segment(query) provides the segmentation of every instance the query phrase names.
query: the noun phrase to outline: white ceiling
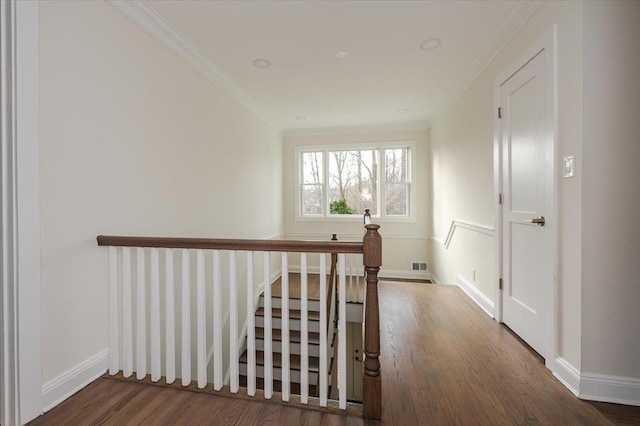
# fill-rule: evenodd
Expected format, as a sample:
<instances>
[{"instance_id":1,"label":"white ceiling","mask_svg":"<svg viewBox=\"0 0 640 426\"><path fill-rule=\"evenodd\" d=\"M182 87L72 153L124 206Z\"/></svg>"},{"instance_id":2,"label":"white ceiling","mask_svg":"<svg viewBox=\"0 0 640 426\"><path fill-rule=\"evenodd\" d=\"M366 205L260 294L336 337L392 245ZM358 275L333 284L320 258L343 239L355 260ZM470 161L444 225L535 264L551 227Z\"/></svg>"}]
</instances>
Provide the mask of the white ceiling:
<instances>
[{"instance_id":1,"label":"white ceiling","mask_svg":"<svg viewBox=\"0 0 640 426\"><path fill-rule=\"evenodd\" d=\"M139 5L160 16L163 24L209 64L219 78L263 112L274 125L282 129L327 128L429 121L465 88L510 34L509 29L518 24L523 2L512 1L147 1ZM421 41L437 37L443 42L437 49L426 51L420 48ZM262 57L272 62L270 68L258 69L251 62ZM344 59L336 59L335 52L346 49L350 55ZM397 110L407 108L409 113L400 114Z\"/></svg>"}]
</instances>

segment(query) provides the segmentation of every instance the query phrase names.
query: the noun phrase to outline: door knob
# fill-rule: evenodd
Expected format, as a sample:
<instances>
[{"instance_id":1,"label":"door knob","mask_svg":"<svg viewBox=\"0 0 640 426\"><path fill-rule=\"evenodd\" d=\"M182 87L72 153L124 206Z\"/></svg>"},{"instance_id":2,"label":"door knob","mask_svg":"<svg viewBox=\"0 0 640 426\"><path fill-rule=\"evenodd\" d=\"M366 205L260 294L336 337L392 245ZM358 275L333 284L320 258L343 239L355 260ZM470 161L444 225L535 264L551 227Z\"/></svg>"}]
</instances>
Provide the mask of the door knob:
<instances>
[{"instance_id":1,"label":"door knob","mask_svg":"<svg viewBox=\"0 0 640 426\"><path fill-rule=\"evenodd\" d=\"M544 226L546 221L544 216L538 216L538 217L522 222L525 223L536 224L539 226Z\"/></svg>"}]
</instances>

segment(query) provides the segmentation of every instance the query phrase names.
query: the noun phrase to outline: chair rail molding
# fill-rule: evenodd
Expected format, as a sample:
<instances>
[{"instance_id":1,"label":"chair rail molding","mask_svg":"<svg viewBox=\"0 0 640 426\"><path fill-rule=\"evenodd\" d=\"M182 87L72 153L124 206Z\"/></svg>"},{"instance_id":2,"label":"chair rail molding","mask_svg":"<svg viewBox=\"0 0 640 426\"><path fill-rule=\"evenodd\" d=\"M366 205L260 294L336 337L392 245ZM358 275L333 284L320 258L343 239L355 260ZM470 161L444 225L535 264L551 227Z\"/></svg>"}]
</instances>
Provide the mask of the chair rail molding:
<instances>
[{"instance_id":1,"label":"chair rail molding","mask_svg":"<svg viewBox=\"0 0 640 426\"><path fill-rule=\"evenodd\" d=\"M438 238L434 236L430 236L430 240L442 247L448 249L456 229L459 227L487 235L491 236L495 236L495 228L484 225L475 224L473 223L460 220L452 220L446 237L444 240Z\"/></svg>"}]
</instances>

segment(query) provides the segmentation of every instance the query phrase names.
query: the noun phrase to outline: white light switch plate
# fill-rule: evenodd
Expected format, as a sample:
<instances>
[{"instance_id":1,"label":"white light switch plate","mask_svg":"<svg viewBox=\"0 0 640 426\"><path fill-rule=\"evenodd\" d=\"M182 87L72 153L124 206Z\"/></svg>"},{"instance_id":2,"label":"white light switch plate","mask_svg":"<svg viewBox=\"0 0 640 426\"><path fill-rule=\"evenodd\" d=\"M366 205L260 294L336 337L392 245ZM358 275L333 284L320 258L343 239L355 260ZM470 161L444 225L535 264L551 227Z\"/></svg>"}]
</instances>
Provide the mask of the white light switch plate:
<instances>
[{"instance_id":1,"label":"white light switch plate","mask_svg":"<svg viewBox=\"0 0 640 426\"><path fill-rule=\"evenodd\" d=\"M574 156L568 156L563 158L563 170L564 178L568 178L576 176L575 175L575 169Z\"/></svg>"}]
</instances>

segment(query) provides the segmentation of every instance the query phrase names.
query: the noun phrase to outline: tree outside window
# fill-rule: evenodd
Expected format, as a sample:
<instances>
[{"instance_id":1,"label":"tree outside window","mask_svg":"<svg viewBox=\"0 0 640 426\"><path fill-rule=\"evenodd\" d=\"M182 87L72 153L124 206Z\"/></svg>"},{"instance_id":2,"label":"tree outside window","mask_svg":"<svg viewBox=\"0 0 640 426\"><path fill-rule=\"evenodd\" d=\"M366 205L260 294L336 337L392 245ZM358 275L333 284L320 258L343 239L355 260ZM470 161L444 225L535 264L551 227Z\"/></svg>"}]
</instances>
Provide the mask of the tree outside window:
<instances>
[{"instance_id":1,"label":"tree outside window","mask_svg":"<svg viewBox=\"0 0 640 426\"><path fill-rule=\"evenodd\" d=\"M303 152L302 157L302 215L323 215L323 152Z\"/></svg>"},{"instance_id":2,"label":"tree outside window","mask_svg":"<svg viewBox=\"0 0 640 426\"><path fill-rule=\"evenodd\" d=\"M340 211L336 209L330 214L359 214L369 207L372 214L377 214L378 187L377 182L377 150L349 150L347 151L329 151L329 187L328 191L330 205L338 202L346 204L347 208Z\"/></svg>"},{"instance_id":3,"label":"tree outside window","mask_svg":"<svg viewBox=\"0 0 640 426\"><path fill-rule=\"evenodd\" d=\"M384 150L385 154L386 195L385 199L386 215L397 215L404 216L408 214L408 201L409 197L408 176L408 148L393 148Z\"/></svg>"}]
</instances>

